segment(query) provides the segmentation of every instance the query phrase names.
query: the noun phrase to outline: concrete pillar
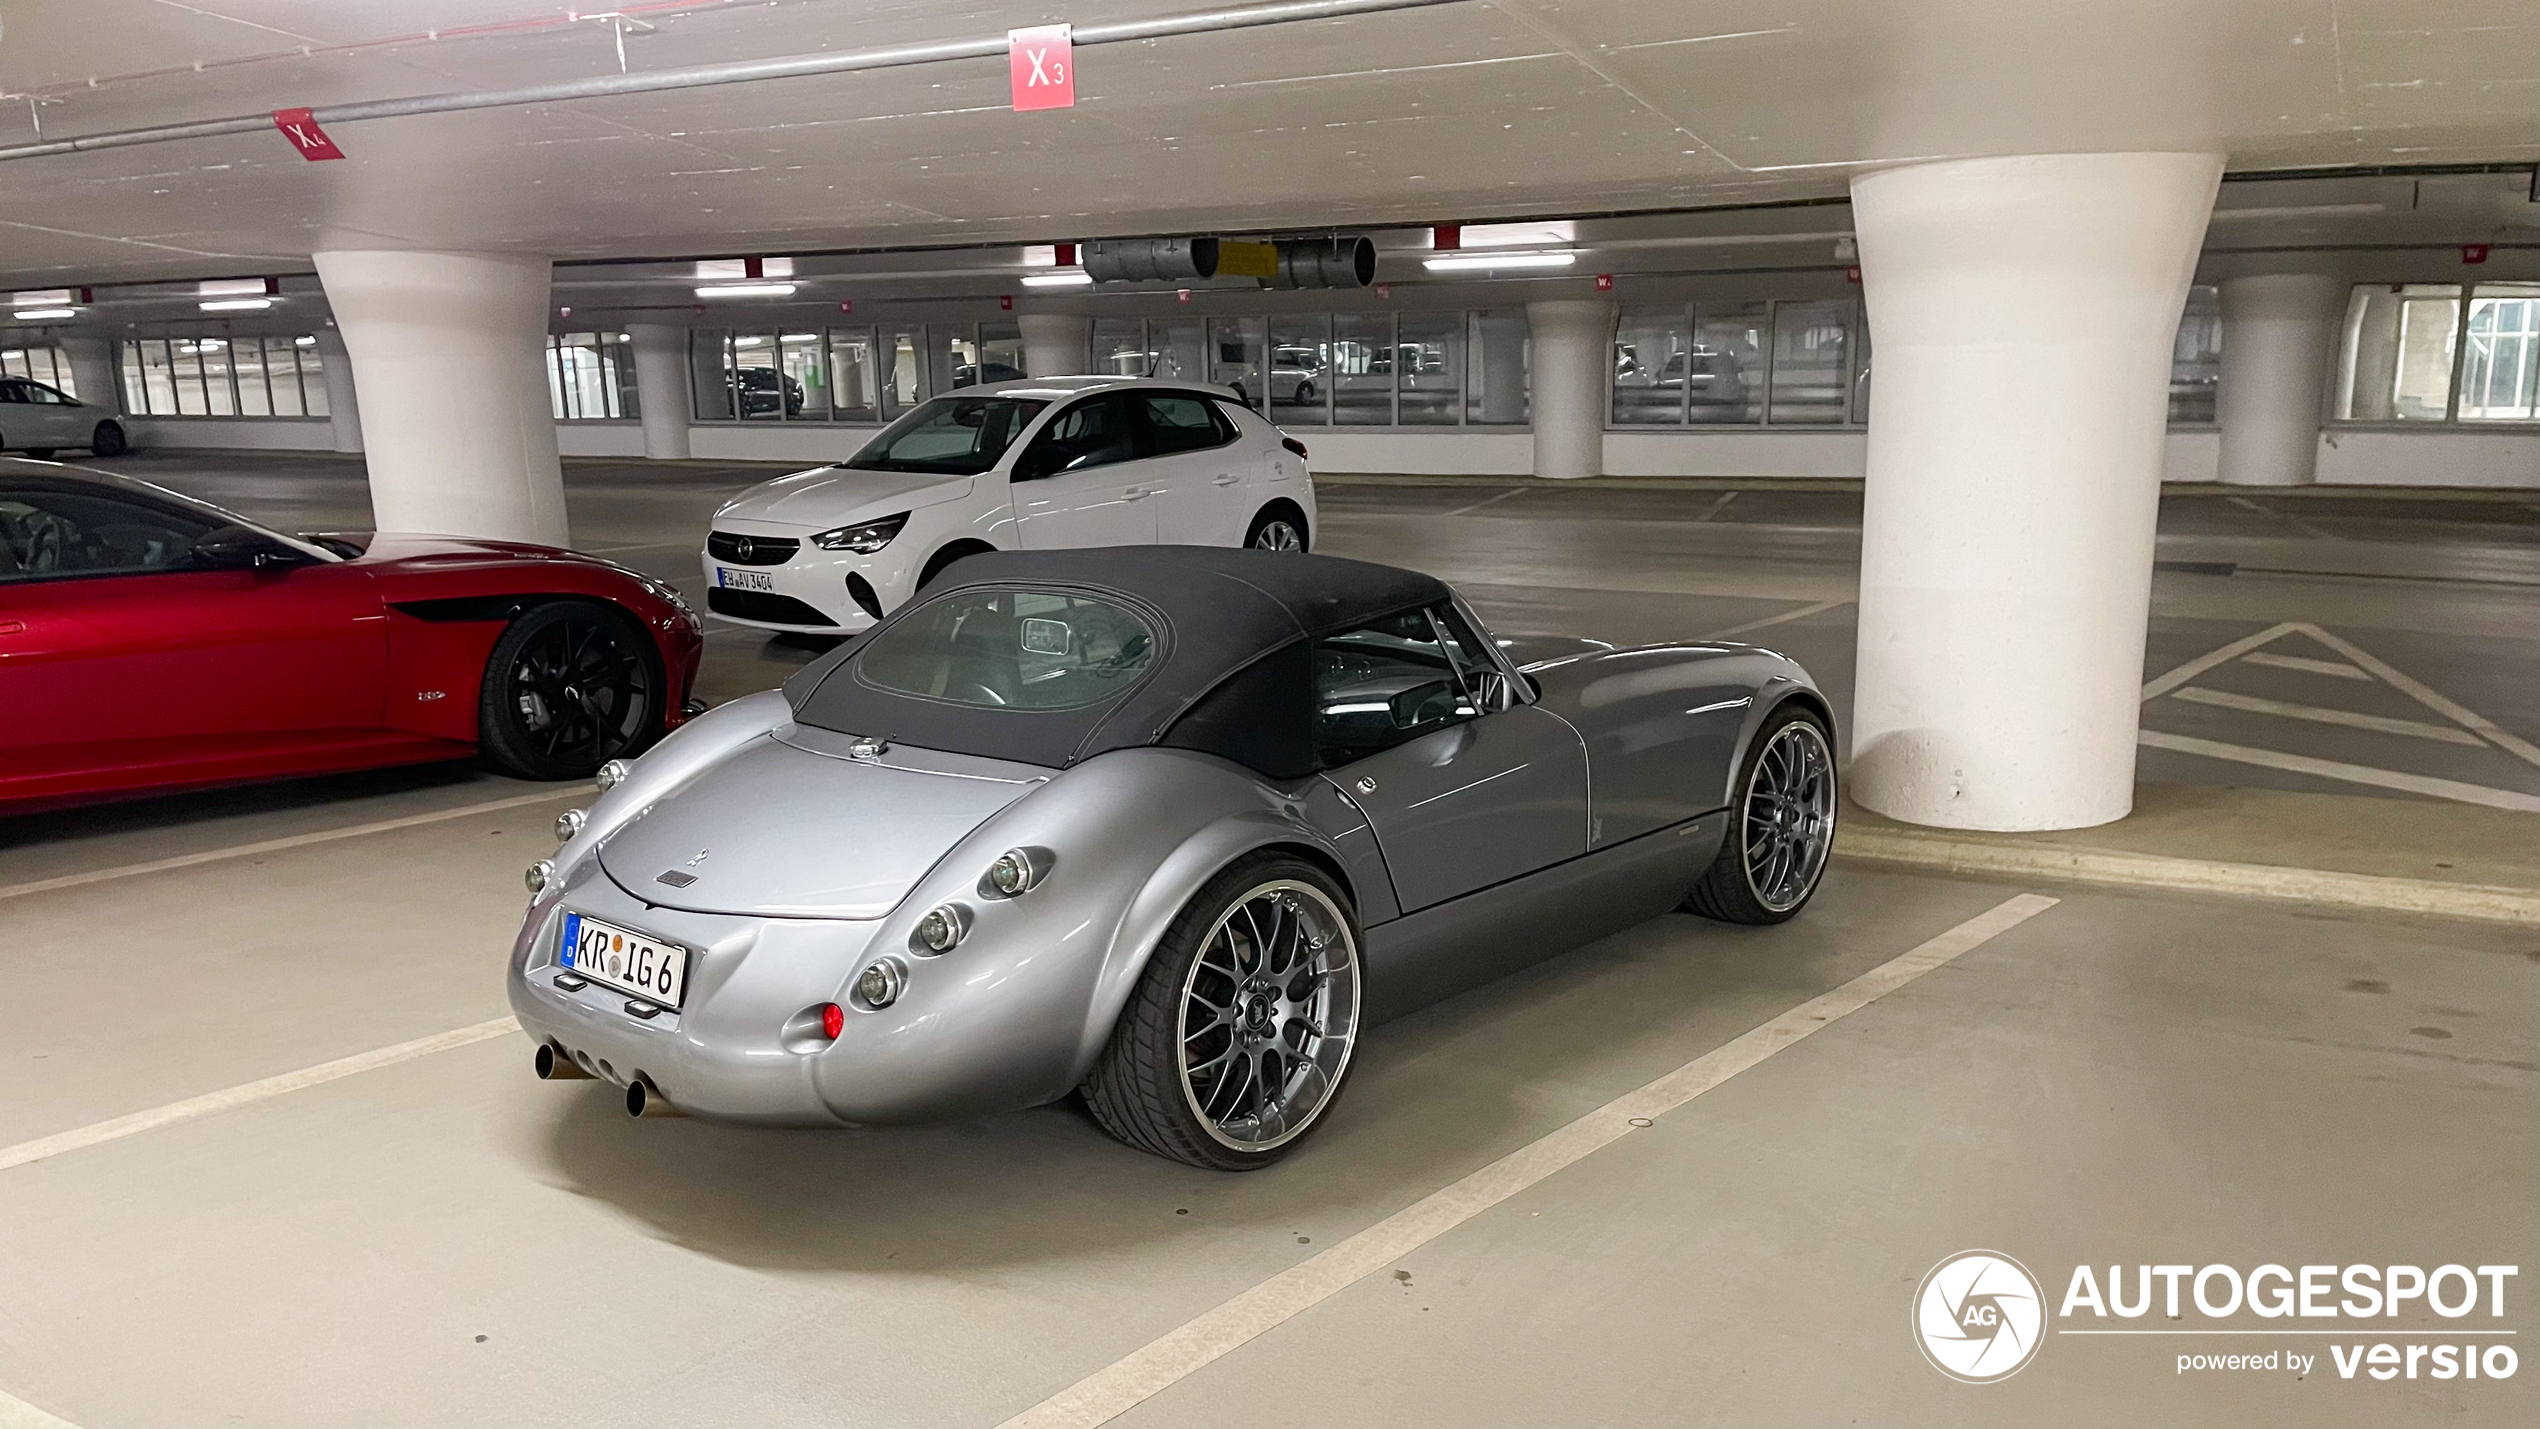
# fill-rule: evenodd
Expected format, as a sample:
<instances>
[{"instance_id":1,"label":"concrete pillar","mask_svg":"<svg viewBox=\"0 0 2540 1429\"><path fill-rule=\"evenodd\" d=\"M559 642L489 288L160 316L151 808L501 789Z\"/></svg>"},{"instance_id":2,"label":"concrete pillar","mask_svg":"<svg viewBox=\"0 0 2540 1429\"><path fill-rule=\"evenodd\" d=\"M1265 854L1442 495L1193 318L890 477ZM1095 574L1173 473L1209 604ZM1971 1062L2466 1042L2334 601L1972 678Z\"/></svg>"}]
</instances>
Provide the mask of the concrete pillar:
<instances>
[{"instance_id":1,"label":"concrete pillar","mask_svg":"<svg viewBox=\"0 0 2540 1429\"><path fill-rule=\"evenodd\" d=\"M1089 317L1066 313L1025 313L1017 313L1016 317L1024 349L1024 367L1029 376L1040 377L1087 374L1092 371L1091 347L1092 321Z\"/></svg>"},{"instance_id":2,"label":"concrete pillar","mask_svg":"<svg viewBox=\"0 0 2540 1429\"><path fill-rule=\"evenodd\" d=\"M317 344L335 450L340 453L361 453L364 449L358 398L351 360L340 332L330 326L316 334Z\"/></svg>"},{"instance_id":3,"label":"concrete pillar","mask_svg":"<svg viewBox=\"0 0 2540 1429\"><path fill-rule=\"evenodd\" d=\"M316 253L314 261L351 359L359 395L375 518L382 530L451 534L564 546L569 538L546 362L550 265L546 259L482 253L359 250Z\"/></svg>"},{"instance_id":4,"label":"concrete pillar","mask_svg":"<svg viewBox=\"0 0 2540 1429\"><path fill-rule=\"evenodd\" d=\"M1919 164L1860 175L1851 185L1870 326L1878 341L1878 401L1869 430L1850 793L1864 807L1920 825L1991 830L2078 829L2124 817L2131 805L2154 534L2173 340L2222 168L2218 154L2148 153L1989 158Z\"/></svg>"},{"instance_id":5,"label":"concrete pillar","mask_svg":"<svg viewBox=\"0 0 2540 1429\"><path fill-rule=\"evenodd\" d=\"M2221 481L2233 485L2308 485L2315 477L2324 388L2350 285L2334 275L2285 273L2226 278L2219 286L2223 338L2218 406Z\"/></svg>"},{"instance_id":6,"label":"concrete pillar","mask_svg":"<svg viewBox=\"0 0 2540 1429\"><path fill-rule=\"evenodd\" d=\"M1605 299L1540 300L1525 305L1532 339L1531 398L1535 476L1564 479L1602 475L1605 410L1612 359L1615 306Z\"/></svg>"},{"instance_id":7,"label":"concrete pillar","mask_svg":"<svg viewBox=\"0 0 2540 1429\"><path fill-rule=\"evenodd\" d=\"M631 324L626 327L633 351L638 408L647 459L685 459L691 456L691 414L690 371L686 328L661 324Z\"/></svg>"},{"instance_id":8,"label":"concrete pillar","mask_svg":"<svg viewBox=\"0 0 2540 1429\"><path fill-rule=\"evenodd\" d=\"M1528 329L1523 312L1486 312L1478 319L1476 341L1480 350L1472 357L1470 370L1479 377L1479 405L1474 421L1496 424L1524 424L1528 419L1527 345Z\"/></svg>"},{"instance_id":9,"label":"concrete pillar","mask_svg":"<svg viewBox=\"0 0 2540 1429\"><path fill-rule=\"evenodd\" d=\"M83 403L120 416L124 411L116 378L115 343L107 338L63 336L58 344L71 363L74 395Z\"/></svg>"}]
</instances>

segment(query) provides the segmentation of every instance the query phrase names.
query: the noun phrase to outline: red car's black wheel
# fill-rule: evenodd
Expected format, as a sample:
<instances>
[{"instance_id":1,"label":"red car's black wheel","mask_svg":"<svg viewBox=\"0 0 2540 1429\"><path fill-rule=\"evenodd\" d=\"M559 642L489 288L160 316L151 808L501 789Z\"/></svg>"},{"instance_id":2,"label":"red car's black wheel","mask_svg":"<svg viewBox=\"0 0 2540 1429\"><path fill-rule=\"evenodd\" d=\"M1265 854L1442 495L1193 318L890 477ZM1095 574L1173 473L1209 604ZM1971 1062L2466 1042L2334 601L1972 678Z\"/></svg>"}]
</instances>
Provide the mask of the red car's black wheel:
<instances>
[{"instance_id":1,"label":"red car's black wheel","mask_svg":"<svg viewBox=\"0 0 2540 1429\"><path fill-rule=\"evenodd\" d=\"M662 682L658 656L640 626L613 607L586 601L561 601L535 607L515 620L496 644L485 669L480 700L480 747L488 761L504 772L530 780L587 779L607 760L638 752L662 731Z\"/></svg>"}]
</instances>

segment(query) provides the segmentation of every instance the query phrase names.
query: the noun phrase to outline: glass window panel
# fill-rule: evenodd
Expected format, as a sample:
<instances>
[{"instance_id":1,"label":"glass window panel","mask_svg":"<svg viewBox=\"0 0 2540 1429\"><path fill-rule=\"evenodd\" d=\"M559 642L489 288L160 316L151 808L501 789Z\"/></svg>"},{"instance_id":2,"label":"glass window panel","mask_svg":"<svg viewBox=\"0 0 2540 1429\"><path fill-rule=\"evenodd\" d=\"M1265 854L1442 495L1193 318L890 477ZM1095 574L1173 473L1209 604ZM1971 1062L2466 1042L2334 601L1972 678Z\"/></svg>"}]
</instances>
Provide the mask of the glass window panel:
<instances>
[{"instance_id":1,"label":"glass window panel","mask_svg":"<svg viewBox=\"0 0 2540 1429\"><path fill-rule=\"evenodd\" d=\"M227 416L236 414L234 389L230 380L231 360L228 340L216 337L206 337L195 340L198 358L202 366L204 387L209 415Z\"/></svg>"},{"instance_id":2,"label":"glass window panel","mask_svg":"<svg viewBox=\"0 0 2540 1429\"><path fill-rule=\"evenodd\" d=\"M551 400L551 418L555 420L568 420L573 415L568 381L565 376L558 338L551 334L546 341L546 374Z\"/></svg>"},{"instance_id":3,"label":"glass window panel","mask_svg":"<svg viewBox=\"0 0 2540 1429\"><path fill-rule=\"evenodd\" d=\"M788 418L804 420L831 420L832 395L828 371L823 361L824 335L821 331L780 332L778 339L779 363L789 396Z\"/></svg>"},{"instance_id":4,"label":"glass window panel","mask_svg":"<svg viewBox=\"0 0 2540 1429\"><path fill-rule=\"evenodd\" d=\"M1399 320L1398 360L1399 422L1404 425L1457 425L1460 420L1465 363L1464 314L1458 312L1438 314L1403 314Z\"/></svg>"},{"instance_id":5,"label":"glass window panel","mask_svg":"<svg viewBox=\"0 0 2540 1429\"><path fill-rule=\"evenodd\" d=\"M1267 381L1271 418L1286 425L1327 426L1331 389L1329 377L1331 344L1328 315L1274 316L1269 323L1270 368Z\"/></svg>"},{"instance_id":6,"label":"glass window panel","mask_svg":"<svg viewBox=\"0 0 2540 1429\"><path fill-rule=\"evenodd\" d=\"M1762 422L1766 366L1765 337L1769 321L1768 305L1763 302L1696 304L1693 348L1689 354L1687 378L1689 418L1695 424L1753 424Z\"/></svg>"},{"instance_id":7,"label":"glass window panel","mask_svg":"<svg viewBox=\"0 0 2540 1429\"><path fill-rule=\"evenodd\" d=\"M781 421L800 409L802 398L800 386L780 370L776 334L765 332L736 332L732 338L731 378L735 407L743 421Z\"/></svg>"},{"instance_id":8,"label":"glass window panel","mask_svg":"<svg viewBox=\"0 0 2540 1429\"><path fill-rule=\"evenodd\" d=\"M893 418L919 404L925 397L921 328L894 328L882 330L881 357L884 375L882 390L885 418Z\"/></svg>"},{"instance_id":9,"label":"glass window panel","mask_svg":"<svg viewBox=\"0 0 2540 1429\"><path fill-rule=\"evenodd\" d=\"M271 415L296 417L304 414L297 369L297 354L289 337L268 337L261 340L262 364L265 372Z\"/></svg>"},{"instance_id":10,"label":"glass window panel","mask_svg":"<svg viewBox=\"0 0 2540 1429\"><path fill-rule=\"evenodd\" d=\"M1683 422L1692 343L1690 308L1682 304L1625 307L1616 327L1611 419L1615 425L1675 424Z\"/></svg>"},{"instance_id":11,"label":"glass window panel","mask_svg":"<svg viewBox=\"0 0 2540 1429\"><path fill-rule=\"evenodd\" d=\"M2191 287L2174 344L2170 387L2168 420L2173 424L2209 425L2216 422L2221 346L2221 321L2217 289L2209 286Z\"/></svg>"},{"instance_id":12,"label":"glass window panel","mask_svg":"<svg viewBox=\"0 0 2540 1429\"><path fill-rule=\"evenodd\" d=\"M1840 424L1846 417L1850 376L1850 336L1853 320L1853 302L1846 299L1775 304L1775 342L1771 372L1771 422L1775 424Z\"/></svg>"},{"instance_id":13,"label":"glass window panel","mask_svg":"<svg viewBox=\"0 0 2540 1429\"><path fill-rule=\"evenodd\" d=\"M1190 382L1208 381L1203 322L1199 318L1149 320L1147 327L1155 377Z\"/></svg>"},{"instance_id":14,"label":"glass window panel","mask_svg":"<svg viewBox=\"0 0 2540 1429\"><path fill-rule=\"evenodd\" d=\"M611 401L610 416L622 419L632 419L640 416L637 378L630 334L624 333L602 334L601 353L607 376L607 388Z\"/></svg>"},{"instance_id":15,"label":"glass window panel","mask_svg":"<svg viewBox=\"0 0 2540 1429\"><path fill-rule=\"evenodd\" d=\"M1026 376L1023 346L1018 324L1011 320L997 320L979 324L980 383L990 383L1016 380Z\"/></svg>"},{"instance_id":16,"label":"glass window panel","mask_svg":"<svg viewBox=\"0 0 2540 1429\"><path fill-rule=\"evenodd\" d=\"M2540 284L2481 284L2472 290L2466 329L2467 345L2463 366L2458 415L2461 421L2532 421L2540 418Z\"/></svg>"},{"instance_id":17,"label":"glass window panel","mask_svg":"<svg viewBox=\"0 0 2540 1429\"><path fill-rule=\"evenodd\" d=\"M0 349L0 374L25 377L33 374L26 349Z\"/></svg>"},{"instance_id":18,"label":"glass window panel","mask_svg":"<svg viewBox=\"0 0 2540 1429\"><path fill-rule=\"evenodd\" d=\"M935 342L934 359L937 364L932 391L941 392L980 383L978 343L975 324L934 324L929 330Z\"/></svg>"},{"instance_id":19,"label":"glass window panel","mask_svg":"<svg viewBox=\"0 0 2540 1429\"><path fill-rule=\"evenodd\" d=\"M263 357L263 339L254 337L231 339L228 353L236 386L239 414L246 416L273 416Z\"/></svg>"},{"instance_id":20,"label":"glass window panel","mask_svg":"<svg viewBox=\"0 0 2540 1429\"><path fill-rule=\"evenodd\" d=\"M141 391L147 398L146 410L152 414L165 415L180 413L185 409L178 396L178 385L171 341L164 339L147 339L136 344L142 373Z\"/></svg>"},{"instance_id":21,"label":"glass window panel","mask_svg":"<svg viewBox=\"0 0 2540 1429\"><path fill-rule=\"evenodd\" d=\"M1852 401L1850 422L1865 427L1869 420L1869 409L1872 339L1864 317L1861 325L1856 332L1856 360L1852 382Z\"/></svg>"},{"instance_id":22,"label":"glass window panel","mask_svg":"<svg viewBox=\"0 0 2540 1429\"><path fill-rule=\"evenodd\" d=\"M1529 421L1529 328L1523 309L1474 311L1470 316L1469 364L1467 378L1467 421L1472 424L1521 425Z\"/></svg>"},{"instance_id":23,"label":"glass window panel","mask_svg":"<svg viewBox=\"0 0 2540 1429\"><path fill-rule=\"evenodd\" d=\"M879 421L879 374L875 362L872 331L866 328L830 330L828 375L831 389L831 414L832 420L859 422Z\"/></svg>"},{"instance_id":24,"label":"glass window panel","mask_svg":"<svg viewBox=\"0 0 2540 1429\"><path fill-rule=\"evenodd\" d=\"M308 416L329 416L330 410L323 360L314 335L301 335L290 339L298 358L303 403Z\"/></svg>"},{"instance_id":25,"label":"glass window panel","mask_svg":"<svg viewBox=\"0 0 2540 1429\"><path fill-rule=\"evenodd\" d=\"M119 350L123 389L129 409L138 414L148 414L151 410L148 404L147 390L142 374L141 343L127 341L119 344Z\"/></svg>"},{"instance_id":26,"label":"glass window panel","mask_svg":"<svg viewBox=\"0 0 2540 1429\"><path fill-rule=\"evenodd\" d=\"M1134 377L1151 375L1151 358L1145 343L1143 322L1138 319L1101 318L1095 322L1093 344L1094 372L1104 375Z\"/></svg>"},{"instance_id":27,"label":"glass window panel","mask_svg":"<svg viewBox=\"0 0 2540 1429\"><path fill-rule=\"evenodd\" d=\"M568 333L555 343L554 380L560 380L565 416L573 420L599 420L617 415L612 409L613 385L602 359L600 339L597 333Z\"/></svg>"},{"instance_id":28,"label":"glass window panel","mask_svg":"<svg viewBox=\"0 0 2540 1429\"><path fill-rule=\"evenodd\" d=\"M1342 425L1392 425L1394 420L1392 397L1395 362L1392 314L1343 314L1334 316L1333 356L1335 423Z\"/></svg>"},{"instance_id":29,"label":"glass window panel","mask_svg":"<svg viewBox=\"0 0 2540 1429\"><path fill-rule=\"evenodd\" d=\"M1261 372L1264 320L1259 318L1213 318L1207 323L1208 382L1234 389L1246 404L1258 411L1263 407L1267 391Z\"/></svg>"},{"instance_id":30,"label":"glass window panel","mask_svg":"<svg viewBox=\"0 0 2540 1429\"><path fill-rule=\"evenodd\" d=\"M2352 294L2341 346L2337 415L2340 420L2367 422L2443 421L2448 414L2456 330L2460 313L2461 287L2447 283L2358 287Z\"/></svg>"}]
</instances>

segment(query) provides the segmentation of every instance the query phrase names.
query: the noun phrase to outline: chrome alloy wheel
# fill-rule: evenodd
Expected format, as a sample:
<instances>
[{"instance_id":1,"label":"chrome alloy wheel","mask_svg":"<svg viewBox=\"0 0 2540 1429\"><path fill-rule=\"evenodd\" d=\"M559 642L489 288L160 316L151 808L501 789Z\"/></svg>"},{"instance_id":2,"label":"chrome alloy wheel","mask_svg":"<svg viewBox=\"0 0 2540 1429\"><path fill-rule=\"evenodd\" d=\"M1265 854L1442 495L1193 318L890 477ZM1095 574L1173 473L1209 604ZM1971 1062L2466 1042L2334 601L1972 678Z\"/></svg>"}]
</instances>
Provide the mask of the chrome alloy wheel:
<instances>
[{"instance_id":1,"label":"chrome alloy wheel","mask_svg":"<svg viewBox=\"0 0 2540 1429\"><path fill-rule=\"evenodd\" d=\"M1759 758L1742 807L1745 872L1750 890L1765 909L1778 914L1792 908L1809 896L1829 857L1836 821L1834 763L1822 732L1813 721L1799 718L1776 729Z\"/></svg>"},{"instance_id":2,"label":"chrome alloy wheel","mask_svg":"<svg viewBox=\"0 0 2540 1429\"><path fill-rule=\"evenodd\" d=\"M1275 518L1264 523L1255 534L1251 544L1254 549L1290 552L1304 549L1304 538L1294 525L1286 519Z\"/></svg>"},{"instance_id":3,"label":"chrome alloy wheel","mask_svg":"<svg viewBox=\"0 0 2540 1429\"><path fill-rule=\"evenodd\" d=\"M1270 1151L1303 1133L1333 1097L1353 1051L1360 1010L1358 952L1346 917L1323 891L1305 882L1283 879L1259 885L1238 898L1212 926L1183 984L1176 1060L1186 1101L1207 1134L1222 1145L1244 1152Z\"/></svg>"}]
</instances>

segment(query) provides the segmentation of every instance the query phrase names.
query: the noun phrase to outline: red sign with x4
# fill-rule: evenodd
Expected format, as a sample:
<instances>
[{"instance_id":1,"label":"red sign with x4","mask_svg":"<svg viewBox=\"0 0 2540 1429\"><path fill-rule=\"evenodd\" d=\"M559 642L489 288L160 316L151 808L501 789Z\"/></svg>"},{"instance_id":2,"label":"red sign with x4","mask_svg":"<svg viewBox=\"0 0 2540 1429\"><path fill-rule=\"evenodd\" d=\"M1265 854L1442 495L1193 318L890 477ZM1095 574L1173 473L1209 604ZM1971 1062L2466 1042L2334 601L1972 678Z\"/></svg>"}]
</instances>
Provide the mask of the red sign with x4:
<instances>
[{"instance_id":1,"label":"red sign with x4","mask_svg":"<svg viewBox=\"0 0 2540 1429\"><path fill-rule=\"evenodd\" d=\"M1009 53L1012 108L1018 111L1073 107L1075 77L1072 58L1072 25L1058 24L1009 31Z\"/></svg>"},{"instance_id":2,"label":"red sign with x4","mask_svg":"<svg viewBox=\"0 0 2540 1429\"><path fill-rule=\"evenodd\" d=\"M342 159L345 155L315 121L310 108L279 109L273 112L274 125L305 159L312 161Z\"/></svg>"}]
</instances>

